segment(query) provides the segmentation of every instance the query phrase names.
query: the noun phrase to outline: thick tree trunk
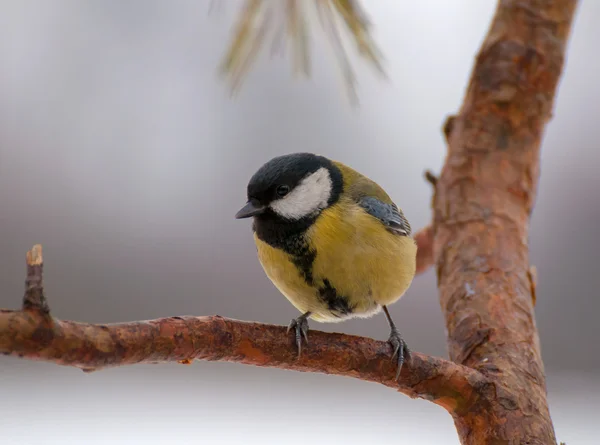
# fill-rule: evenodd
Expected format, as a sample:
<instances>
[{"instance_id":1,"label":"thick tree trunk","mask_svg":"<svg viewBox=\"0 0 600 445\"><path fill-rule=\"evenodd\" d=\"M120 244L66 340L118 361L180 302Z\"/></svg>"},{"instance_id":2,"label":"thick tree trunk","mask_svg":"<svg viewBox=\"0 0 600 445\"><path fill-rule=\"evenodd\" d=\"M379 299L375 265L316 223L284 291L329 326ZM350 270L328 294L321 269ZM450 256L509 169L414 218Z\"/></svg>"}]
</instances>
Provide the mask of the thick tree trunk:
<instances>
[{"instance_id":1,"label":"thick tree trunk","mask_svg":"<svg viewBox=\"0 0 600 445\"><path fill-rule=\"evenodd\" d=\"M441 305L446 319L450 357L454 361L479 371L492 382L485 390L490 392L463 413L455 412L454 419L463 444L555 444L556 440L547 404L544 372L534 314L535 286L530 267L528 249L528 227L539 174L539 147L545 124L551 116L553 100L563 65L567 40L577 1L573 0L501 0L490 30L479 53L463 105L458 116L449 120L445 128L450 152L437 184L434 202L434 257L436 261Z\"/></svg>"}]
</instances>

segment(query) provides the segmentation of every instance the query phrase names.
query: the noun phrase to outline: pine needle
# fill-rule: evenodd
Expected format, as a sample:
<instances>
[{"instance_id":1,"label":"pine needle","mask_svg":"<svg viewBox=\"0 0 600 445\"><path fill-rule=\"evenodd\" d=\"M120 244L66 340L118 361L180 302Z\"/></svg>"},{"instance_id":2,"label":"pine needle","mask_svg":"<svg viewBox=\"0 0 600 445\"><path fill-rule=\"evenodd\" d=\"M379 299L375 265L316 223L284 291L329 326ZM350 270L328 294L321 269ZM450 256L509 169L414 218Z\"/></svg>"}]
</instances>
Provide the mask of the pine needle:
<instances>
[{"instance_id":1,"label":"pine needle","mask_svg":"<svg viewBox=\"0 0 600 445\"><path fill-rule=\"evenodd\" d=\"M356 77L342 40L341 31L345 28L359 55L368 61L381 75L386 76L382 63L383 57L372 38L371 31L372 26L359 4L359 0L244 0L244 4L239 13L237 21L233 28L233 36L229 47L221 64L220 71L231 83L232 92L237 92L267 39L272 38L271 54L284 48L286 39L292 49L292 65L293 73L309 77L311 72L309 46L308 8L315 8L320 22L333 47L346 87L352 101L356 102Z\"/></svg>"}]
</instances>

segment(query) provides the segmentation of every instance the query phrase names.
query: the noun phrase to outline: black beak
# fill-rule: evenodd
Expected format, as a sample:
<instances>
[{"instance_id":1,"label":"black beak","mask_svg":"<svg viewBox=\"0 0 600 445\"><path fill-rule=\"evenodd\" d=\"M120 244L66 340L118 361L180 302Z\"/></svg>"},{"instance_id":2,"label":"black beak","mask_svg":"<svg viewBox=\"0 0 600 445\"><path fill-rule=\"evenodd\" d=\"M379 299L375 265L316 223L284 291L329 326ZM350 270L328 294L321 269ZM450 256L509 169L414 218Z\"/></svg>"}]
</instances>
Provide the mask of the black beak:
<instances>
[{"instance_id":1,"label":"black beak","mask_svg":"<svg viewBox=\"0 0 600 445\"><path fill-rule=\"evenodd\" d=\"M258 215L264 213L266 209L266 206L261 205L258 201L254 200L249 200L244 207L243 207L236 213L235 218L238 219L246 218Z\"/></svg>"}]
</instances>

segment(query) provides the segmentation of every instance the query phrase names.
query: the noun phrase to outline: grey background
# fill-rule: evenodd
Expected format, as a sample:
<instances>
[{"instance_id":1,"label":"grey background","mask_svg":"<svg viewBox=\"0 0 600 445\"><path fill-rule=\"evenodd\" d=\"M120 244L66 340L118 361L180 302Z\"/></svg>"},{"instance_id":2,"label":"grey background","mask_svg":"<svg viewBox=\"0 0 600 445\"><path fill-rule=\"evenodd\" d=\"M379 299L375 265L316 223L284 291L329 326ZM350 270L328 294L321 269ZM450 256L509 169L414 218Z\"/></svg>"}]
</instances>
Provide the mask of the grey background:
<instances>
[{"instance_id":1,"label":"grey background","mask_svg":"<svg viewBox=\"0 0 600 445\"><path fill-rule=\"evenodd\" d=\"M386 56L389 81L383 81L368 66L358 64L360 109L349 107L337 65L321 33L313 36L313 75L309 81L293 81L288 56L269 61L264 52L235 100L215 71L228 42L230 26L241 1L224 2L218 13L208 15L209 1L108 0L83 2L72 0L7 0L0 2L0 307L17 308L22 294L25 252L36 242L44 244L46 288L55 317L102 323L180 315L219 315L285 325L297 312L266 279L256 259L249 222L232 219L244 200L246 182L257 167L272 156L297 151L316 151L360 169L387 189L417 229L430 221L430 188L421 178L424 169L439 171L446 151L440 129L446 115L458 109L477 51L489 24L496 2L476 0L370 1L367 9L377 26L375 36ZM221 363L129 367L86 375L78 370L2 357L0 361L0 424L5 444L204 443L217 439L225 443L387 443L458 444L450 416L433 404L411 400L386 388L354 380ZM597 18L600 4L581 1L555 110L543 142L541 183L531 228L531 257L539 272L537 315L558 439L573 444L594 444L600 393L598 266L600 243L596 235L600 210L597 178L600 99ZM413 350L446 356L444 327L432 271L417 277L408 294L390 310ZM389 331L383 316L336 325L312 323L314 329L341 331L385 339Z\"/></svg>"}]
</instances>

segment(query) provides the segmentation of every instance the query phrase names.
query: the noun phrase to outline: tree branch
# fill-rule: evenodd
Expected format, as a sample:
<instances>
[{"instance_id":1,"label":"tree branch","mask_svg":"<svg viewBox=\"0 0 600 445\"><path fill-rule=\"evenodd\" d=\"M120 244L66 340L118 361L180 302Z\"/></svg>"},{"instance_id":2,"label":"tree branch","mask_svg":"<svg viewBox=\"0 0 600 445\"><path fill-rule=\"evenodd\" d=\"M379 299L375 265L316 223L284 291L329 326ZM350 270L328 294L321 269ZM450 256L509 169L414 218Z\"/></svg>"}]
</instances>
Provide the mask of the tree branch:
<instances>
[{"instance_id":1,"label":"tree branch","mask_svg":"<svg viewBox=\"0 0 600 445\"><path fill-rule=\"evenodd\" d=\"M464 412L477 401L479 390L488 383L479 372L440 358L414 353L408 365L403 368L401 382L395 382L395 364L391 359L388 343L355 336L310 330L310 347L304 349L301 358L297 359L292 337L287 334L285 327L227 319L219 316L199 317L172 317L146 321L116 324L98 325L59 320L51 317L44 299L33 300L32 295L43 295L42 280L42 246L36 245L27 255L27 289L21 311L0 310L0 352L9 355L78 367L88 372L110 367L146 363L176 362L189 364L193 359L236 362L253 365L352 377L389 386L413 398L419 397L432 401L452 412Z\"/></svg>"},{"instance_id":2,"label":"tree branch","mask_svg":"<svg viewBox=\"0 0 600 445\"><path fill-rule=\"evenodd\" d=\"M436 187L434 206L434 234L433 251L436 262L441 305L446 319L450 357L454 361L478 370L494 382L495 399L482 397L469 416L454 417L463 444L493 444L504 443L555 444L556 440L547 404L545 380L533 307L534 275L530 271L527 241L530 214L534 203L539 173L539 147L544 128L551 116L553 101L564 62L568 38L577 0L501 0L498 4L495 16L477 59L460 113L446 121L444 131L448 144L448 155Z\"/></svg>"},{"instance_id":3,"label":"tree branch","mask_svg":"<svg viewBox=\"0 0 600 445\"><path fill-rule=\"evenodd\" d=\"M416 274L420 274L426 272L434 264L433 251L433 240L434 234L432 224L418 231L414 236L416 242L418 247L417 251L416 268Z\"/></svg>"}]
</instances>

